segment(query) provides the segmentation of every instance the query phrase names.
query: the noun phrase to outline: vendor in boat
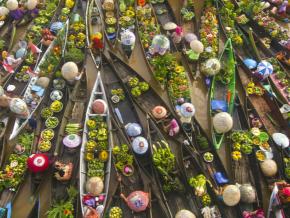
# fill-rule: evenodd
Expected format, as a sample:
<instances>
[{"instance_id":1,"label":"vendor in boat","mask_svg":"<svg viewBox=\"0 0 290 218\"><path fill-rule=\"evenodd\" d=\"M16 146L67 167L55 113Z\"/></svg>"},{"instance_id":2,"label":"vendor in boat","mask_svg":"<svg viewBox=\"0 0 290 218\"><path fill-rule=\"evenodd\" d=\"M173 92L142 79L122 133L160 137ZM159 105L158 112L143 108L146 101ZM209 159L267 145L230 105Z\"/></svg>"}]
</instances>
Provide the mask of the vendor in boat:
<instances>
[{"instance_id":1,"label":"vendor in boat","mask_svg":"<svg viewBox=\"0 0 290 218\"><path fill-rule=\"evenodd\" d=\"M96 51L100 50L104 48L103 39L103 35L99 32L98 32L92 36L91 39L91 43L89 47L90 48Z\"/></svg>"},{"instance_id":2,"label":"vendor in boat","mask_svg":"<svg viewBox=\"0 0 290 218\"><path fill-rule=\"evenodd\" d=\"M63 77L69 84L73 84L78 80L80 80L83 74L83 70L82 72L79 72L79 70L77 64L73 62L67 62L62 66L61 71Z\"/></svg>"}]
</instances>

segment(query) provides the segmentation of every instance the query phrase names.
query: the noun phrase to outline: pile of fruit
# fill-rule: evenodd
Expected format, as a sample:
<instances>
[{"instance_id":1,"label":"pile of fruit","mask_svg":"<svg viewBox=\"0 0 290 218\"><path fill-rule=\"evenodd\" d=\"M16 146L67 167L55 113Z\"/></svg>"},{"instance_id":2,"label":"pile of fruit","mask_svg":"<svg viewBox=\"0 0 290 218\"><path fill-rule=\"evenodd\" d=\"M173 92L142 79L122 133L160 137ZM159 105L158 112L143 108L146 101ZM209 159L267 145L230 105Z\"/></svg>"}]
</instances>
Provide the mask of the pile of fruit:
<instances>
[{"instance_id":1,"label":"pile of fruit","mask_svg":"<svg viewBox=\"0 0 290 218\"><path fill-rule=\"evenodd\" d=\"M85 149L86 151L85 157L87 162L88 172L88 176L91 177L97 176L103 178L104 176L105 164L109 157L108 150L108 136L107 127L108 129L106 122L104 122L103 117L99 116L95 117L93 117L88 120L86 124L88 129L88 135L87 133L88 139Z\"/></svg>"},{"instance_id":2,"label":"pile of fruit","mask_svg":"<svg viewBox=\"0 0 290 218\"><path fill-rule=\"evenodd\" d=\"M136 77L131 77L128 82L128 86L129 85L131 89L131 93L134 97L138 97L148 90L149 88L149 84L146 82L140 82L138 78Z\"/></svg>"},{"instance_id":3,"label":"pile of fruit","mask_svg":"<svg viewBox=\"0 0 290 218\"><path fill-rule=\"evenodd\" d=\"M123 217L123 213L121 208L119 207L112 207L110 210L109 214L109 218L121 218Z\"/></svg>"},{"instance_id":4,"label":"pile of fruit","mask_svg":"<svg viewBox=\"0 0 290 218\"><path fill-rule=\"evenodd\" d=\"M201 41L205 48L203 53L201 53L201 58L204 59L213 58L217 56L218 50L218 26L217 13L216 9L212 0L206 0L205 3L205 12L203 16L201 18L201 26L199 31L200 35Z\"/></svg>"},{"instance_id":5,"label":"pile of fruit","mask_svg":"<svg viewBox=\"0 0 290 218\"><path fill-rule=\"evenodd\" d=\"M121 13L121 17L119 19L119 23L122 28L127 28L134 29L135 27L135 18L134 5L134 1L130 1L120 0L119 3L119 8Z\"/></svg>"},{"instance_id":6,"label":"pile of fruit","mask_svg":"<svg viewBox=\"0 0 290 218\"><path fill-rule=\"evenodd\" d=\"M29 66L25 65L23 66L22 66L21 70L16 73L15 75L15 79L20 82L28 82L30 78L30 73L29 75L30 70L31 70Z\"/></svg>"},{"instance_id":7,"label":"pile of fruit","mask_svg":"<svg viewBox=\"0 0 290 218\"><path fill-rule=\"evenodd\" d=\"M114 157L115 167L122 173L125 166L129 166L133 167L133 156L129 150L129 149L128 145L124 144L120 145L122 146L114 146L113 151L112 150Z\"/></svg>"},{"instance_id":8,"label":"pile of fruit","mask_svg":"<svg viewBox=\"0 0 290 218\"><path fill-rule=\"evenodd\" d=\"M23 177L26 171L26 162L33 142L34 136L34 134L31 134L27 132L25 132L18 136L16 145L20 145L21 147L25 148L24 152L20 154L14 153L10 155L8 162L5 166L3 170L0 171L0 191L2 191L7 188L14 191L23 180Z\"/></svg>"},{"instance_id":9,"label":"pile of fruit","mask_svg":"<svg viewBox=\"0 0 290 218\"><path fill-rule=\"evenodd\" d=\"M125 99L125 95L123 89L119 88L120 89L112 89L111 92L111 99L113 103L118 103L118 102L123 100Z\"/></svg>"},{"instance_id":10,"label":"pile of fruit","mask_svg":"<svg viewBox=\"0 0 290 218\"><path fill-rule=\"evenodd\" d=\"M117 30L117 20L115 12L116 12L115 6L115 2L112 3L114 4L106 3L106 0L103 5L103 8L105 12L105 31L109 40L115 40L117 36L116 34Z\"/></svg>"}]
</instances>

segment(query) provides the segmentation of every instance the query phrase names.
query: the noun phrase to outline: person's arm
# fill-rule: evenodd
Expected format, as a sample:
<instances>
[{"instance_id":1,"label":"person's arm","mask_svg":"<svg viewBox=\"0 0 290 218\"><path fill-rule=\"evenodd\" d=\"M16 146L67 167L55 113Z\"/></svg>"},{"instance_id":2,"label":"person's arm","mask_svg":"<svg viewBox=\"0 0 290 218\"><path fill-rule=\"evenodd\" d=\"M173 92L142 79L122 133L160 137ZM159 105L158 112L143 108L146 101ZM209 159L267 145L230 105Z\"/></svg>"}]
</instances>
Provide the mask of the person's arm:
<instances>
[{"instance_id":1,"label":"person's arm","mask_svg":"<svg viewBox=\"0 0 290 218\"><path fill-rule=\"evenodd\" d=\"M75 76L75 80L80 80L84 72L82 71L76 78Z\"/></svg>"}]
</instances>

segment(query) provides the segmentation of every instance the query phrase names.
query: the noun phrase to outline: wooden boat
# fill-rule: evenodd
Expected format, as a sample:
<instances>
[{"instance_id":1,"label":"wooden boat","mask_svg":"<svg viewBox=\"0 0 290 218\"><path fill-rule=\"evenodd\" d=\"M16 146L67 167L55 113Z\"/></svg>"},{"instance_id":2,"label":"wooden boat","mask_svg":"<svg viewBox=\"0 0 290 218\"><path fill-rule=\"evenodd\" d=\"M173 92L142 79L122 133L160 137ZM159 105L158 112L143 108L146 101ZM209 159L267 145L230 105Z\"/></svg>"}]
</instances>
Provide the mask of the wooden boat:
<instances>
[{"instance_id":1,"label":"wooden boat","mask_svg":"<svg viewBox=\"0 0 290 218\"><path fill-rule=\"evenodd\" d=\"M136 30L136 21L135 10L134 12L136 2L135 1L131 1L117 0L118 9L119 15L118 23L119 27L118 38L119 44L119 50L121 51L122 55L125 59L127 61L129 60L134 49L135 45L137 31ZM123 43L122 41L123 38Z\"/></svg>"},{"instance_id":2,"label":"wooden boat","mask_svg":"<svg viewBox=\"0 0 290 218\"><path fill-rule=\"evenodd\" d=\"M205 49L205 51L200 54L200 60L203 61L213 57L216 58L218 57L219 45L219 25L217 19L217 15L218 15L216 6L215 1L211 0L206 0L205 3L200 23L199 33L200 37L200 41L204 44L204 48L208 48L210 49Z\"/></svg>"},{"instance_id":3,"label":"wooden boat","mask_svg":"<svg viewBox=\"0 0 290 218\"><path fill-rule=\"evenodd\" d=\"M146 140L147 129L146 128L146 120L142 119L140 115L134 106L133 101L126 88L120 79L117 74L116 68L113 67L114 65L112 61L110 61L108 56L108 62L104 67L106 86L107 90L111 92L112 98L113 101L115 96L112 96L112 92L115 93L114 89L122 92L124 96L119 102L110 104L111 109L114 113L113 114L117 122L121 127L130 143L136 144L135 143L134 139L144 141L147 143ZM153 163L150 161L152 157L148 149L142 151L136 150L141 153L138 155L132 146L134 153L135 157L144 174L150 179L150 187L148 187L149 192L153 200L155 198L157 199L156 203L151 205L152 209L152 217L159 217L165 214L168 214L166 206L165 206L159 190L157 187L153 170ZM142 132L134 133L135 137L129 136L132 134L128 132L131 125L140 127Z\"/></svg>"},{"instance_id":4,"label":"wooden boat","mask_svg":"<svg viewBox=\"0 0 290 218\"><path fill-rule=\"evenodd\" d=\"M271 135L278 132L286 132L286 134L289 134L289 130L287 126L287 123L282 116L276 104L274 99L270 99L270 98L266 93L264 96L250 95L247 96L245 107L245 111L247 112L247 118L250 125L253 126L252 120L254 119L258 120L261 124L261 129ZM284 166L282 157L288 155L282 149L275 145L271 138L268 142L273 152L275 160L279 166ZM239 75L245 91L247 87L247 85L251 80L244 71L248 69L242 65L239 69ZM276 178L266 178L267 184L271 185ZM276 179L282 178L283 172L282 168L279 168L280 173L277 174Z\"/></svg>"},{"instance_id":5,"label":"wooden boat","mask_svg":"<svg viewBox=\"0 0 290 218\"><path fill-rule=\"evenodd\" d=\"M190 180L193 179L202 178L206 180L205 184L204 185L204 191L200 193L195 189L199 188L193 185L189 187L191 188L190 192L194 192L198 207L203 215L207 213L210 209L212 212L213 210L212 215L214 212L217 217L223 217L227 216L225 214L224 207L218 198L218 196L216 193L215 187L211 184L210 178L206 175L204 174L204 170L194 157L195 154L193 153L191 148L190 148L186 145L182 145L179 149L182 155L182 162L184 166L184 169L187 180L190 186ZM211 202L205 203L203 199L209 197L210 201Z\"/></svg>"},{"instance_id":6,"label":"wooden boat","mask_svg":"<svg viewBox=\"0 0 290 218\"><path fill-rule=\"evenodd\" d=\"M235 84L236 80L235 71L235 61L233 51L232 44L230 39L228 39L224 47L224 49L219 58L221 62L222 71L219 74L223 73L222 77L227 76L227 80L223 81L224 78L219 79L219 75L215 75L212 80L210 92L209 97L210 108L209 113L211 118L219 111L227 112L231 115L233 111L235 95ZM214 129L211 121L212 126L211 128L212 134L212 138L214 146L219 149L224 139L225 133L217 133ZM214 102L219 102L223 105L224 109L220 108L214 108Z\"/></svg>"},{"instance_id":7,"label":"wooden boat","mask_svg":"<svg viewBox=\"0 0 290 218\"><path fill-rule=\"evenodd\" d=\"M104 24L104 31L108 42L111 48L114 48L116 44L119 32L119 22L118 24L119 16L119 8L117 2L117 0L103 0L101 1L102 5L102 12Z\"/></svg>"},{"instance_id":8,"label":"wooden boat","mask_svg":"<svg viewBox=\"0 0 290 218\"><path fill-rule=\"evenodd\" d=\"M94 157L94 154L90 155L88 149L86 145L90 138L88 126L89 121L93 119L99 119L100 124L102 123L103 127L102 129L106 129L106 135L103 140L105 145L105 149L101 151L106 152L107 156L105 164L102 164L103 167L98 170L102 170L99 172L104 184L104 188L100 191L103 193L96 193L96 197L102 195L104 198L100 204L105 207L107 206L110 177L111 165L111 159L112 143L110 114L108 109L104 109L104 113L103 111L102 114L95 114L92 108L94 101L99 99L108 104L107 99L101 76L99 71L97 77L88 105L85 120L86 125L85 125L83 133L83 140L80 155L80 173L79 177L80 193L80 198L81 208L83 216L89 212L88 206L84 203L86 198L90 198L86 189L86 185L89 180L91 176L98 176L98 172L90 172L92 166L93 160L95 163L100 163L101 160L97 157Z\"/></svg>"},{"instance_id":9,"label":"wooden boat","mask_svg":"<svg viewBox=\"0 0 290 218\"><path fill-rule=\"evenodd\" d=\"M141 46L144 56L147 65L150 70L150 71L162 89L164 89L165 88L166 80L161 73L156 70L150 61L151 55L149 51L149 47L151 43L154 36L160 34L161 34L157 19L154 13L153 8L149 5L151 4L147 4L143 6L141 5L136 5L136 10L135 8L137 20L137 31L138 33ZM145 22L149 22L152 26L151 36L149 39L150 32L145 27Z\"/></svg>"},{"instance_id":10,"label":"wooden boat","mask_svg":"<svg viewBox=\"0 0 290 218\"><path fill-rule=\"evenodd\" d=\"M0 147L1 145L0 150L0 154L1 152L0 159L0 166L2 169L2 165L4 161L5 155L4 157L5 153L6 144L5 146L6 142L7 144L6 140L5 135L7 131L7 127L9 118L8 117L4 117L0 119Z\"/></svg>"},{"instance_id":11,"label":"wooden boat","mask_svg":"<svg viewBox=\"0 0 290 218\"><path fill-rule=\"evenodd\" d=\"M67 29L69 24L68 20L64 26L59 35L57 36L61 37L57 40L55 39L52 44L51 42L50 48L46 51L46 53L42 58L35 70L35 75L31 77L31 78L27 87L23 95L24 98L29 105L28 104L29 109L29 113L27 117L23 119L17 117L14 124L13 129L10 135L9 139L11 140L17 136L21 129L25 126L29 119L33 114L43 100L44 96L45 88L39 95L35 94L37 95L36 99L33 99L32 96L35 92L34 88L39 77L40 77L39 74L41 71L42 64L44 64L46 60L49 56L54 56L54 55L53 51L54 47L58 47L60 50L60 52L56 62L54 66L52 67L56 68L51 70L53 71L49 74L49 78L51 78L54 74L59 66L61 61L61 59L60 55L62 54L66 44L67 33ZM60 41L60 39L62 40L64 41Z\"/></svg>"},{"instance_id":12,"label":"wooden boat","mask_svg":"<svg viewBox=\"0 0 290 218\"><path fill-rule=\"evenodd\" d=\"M112 175L114 174L116 175L111 177L113 181L111 183L115 184L111 186L110 191L111 193L108 198L107 205L105 212L106 215L109 214L112 208L117 207L121 208L123 217L131 218L135 216L142 217L151 217L152 213L151 212L152 207L148 208L144 211L136 213L129 208L124 200L120 195L128 196L131 192L136 191L141 191L148 192L151 196L150 189L150 180L143 171L134 156L128 140L120 126L117 123L113 116L111 119L113 124L113 137L114 145L113 152L114 154L112 159L114 168ZM128 158L126 163L122 163L122 161L118 159L118 153L114 153L114 151L117 147L125 152L121 147L125 145L128 150L126 153ZM120 163L123 164L127 164L124 166L130 167L131 171L126 173L124 169L121 169Z\"/></svg>"},{"instance_id":13,"label":"wooden boat","mask_svg":"<svg viewBox=\"0 0 290 218\"><path fill-rule=\"evenodd\" d=\"M97 33L101 33L101 35L104 35L104 30L101 16L100 15L100 11L98 5L95 0L91 0L87 5L86 3L86 25L87 29L86 30L86 34L87 44L91 47L90 52L93 60L97 68L99 68L101 63L101 54L103 49L104 43L104 36L101 40L101 47L98 49L93 47L92 37ZM84 3L85 2L81 3L84 4Z\"/></svg>"},{"instance_id":14,"label":"wooden boat","mask_svg":"<svg viewBox=\"0 0 290 218\"><path fill-rule=\"evenodd\" d=\"M153 154L153 163L155 158L154 153L158 151L158 149L169 149L174 156L172 157L175 164L174 168L167 172L164 166L160 165L155 165L155 172L159 178L157 181L160 189L164 191L164 197L170 211L170 216L173 217L177 214L178 211L182 209L186 209L192 212L197 216L201 216L197 202L196 198L190 188L187 184L187 179L182 172L182 168L177 164L176 159L180 153L176 152L176 149L180 148L180 144L175 142L174 141L164 137L163 133L159 130L156 124L151 119L148 115L148 125L149 131L148 136L151 147L151 151ZM172 183L173 188L168 184ZM165 176L169 181L165 180L164 177ZM170 187L165 187L168 185ZM168 158L172 158L168 156Z\"/></svg>"},{"instance_id":15,"label":"wooden boat","mask_svg":"<svg viewBox=\"0 0 290 218\"><path fill-rule=\"evenodd\" d=\"M84 115L87 97L86 86L86 79L84 75L80 80L78 80L71 92L70 98L66 105L59 131L58 132L58 136L55 143L54 156L56 156L56 159L53 165L53 178L51 184L51 198L52 206L50 210L51 211L58 207L61 202L65 203L71 200L68 192L69 188L76 186L78 181L79 167L80 150L78 144L81 145L81 140L77 141L82 134L82 126ZM68 144L68 140L71 136L73 140L70 141L71 144ZM74 205L74 211L77 211L76 205Z\"/></svg>"},{"instance_id":16,"label":"wooden boat","mask_svg":"<svg viewBox=\"0 0 290 218\"><path fill-rule=\"evenodd\" d=\"M10 218L12 213L11 209L13 202L19 191L26 177L27 173L26 165L26 161L28 157L34 149L35 141L37 137L35 137L35 133L37 132L37 128L28 124L22 130L15 140L11 142L11 147L6 152L7 157L5 158L5 162L6 166L3 166L1 171L4 175L9 173L13 173L13 168L18 166L18 173L13 174L13 177L8 177L0 183L2 188L0 192L0 208L7 208ZM18 161L19 165L15 166L11 168L11 164L14 161ZM15 179L15 183L12 182L12 179ZM19 164L22 163L23 165Z\"/></svg>"},{"instance_id":17,"label":"wooden boat","mask_svg":"<svg viewBox=\"0 0 290 218\"><path fill-rule=\"evenodd\" d=\"M255 196L247 202L242 201L240 204L245 211L256 211L263 207L263 193L261 183L261 175L259 167L259 162L255 156L255 153L252 149L249 153L243 150L235 147L235 143L240 143L243 147L244 140L235 139L235 135L242 134L249 135L250 127L242 104L241 103L239 96L237 96L235 102L235 106L233 114L233 121L234 123L228 143L230 148L228 154L227 154L230 159L231 171L232 177L234 182L239 184L250 189L252 187L254 188ZM241 152L241 158L235 158L235 153Z\"/></svg>"}]
</instances>

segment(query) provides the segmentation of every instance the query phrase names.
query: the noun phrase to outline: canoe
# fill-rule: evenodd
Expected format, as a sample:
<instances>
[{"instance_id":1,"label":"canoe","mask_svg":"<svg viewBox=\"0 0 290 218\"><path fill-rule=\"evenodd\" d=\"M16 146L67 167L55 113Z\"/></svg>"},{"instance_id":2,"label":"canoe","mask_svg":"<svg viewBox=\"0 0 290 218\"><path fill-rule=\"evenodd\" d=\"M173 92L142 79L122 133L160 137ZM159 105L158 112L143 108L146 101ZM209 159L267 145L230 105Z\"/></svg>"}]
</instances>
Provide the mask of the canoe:
<instances>
[{"instance_id":1,"label":"canoe","mask_svg":"<svg viewBox=\"0 0 290 218\"><path fill-rule=\"evenodd\" d=\"M224 51L220 54L219 59L221 63L221 72L213 77L211 84L210 92L209 97L209 103L210 105L209 114L211 118L219 111L226 112L231 115L232 115L234 105L236 76L235 75L235 60L233 52L232 43L230 39L228 39L224 46ZM214 130L212 120L211 121L211 127L212 137L213 143L216 149L219 149L224 139L225 135L224 133L219 133ZM221 73L226 71L227 71L227 75L222 75L222 77L227 76L226 80L223 78L219 79ZM222 108L215 107L215 104L219 102L221 106L223 104Z\"/></svg>"},{"instance_id":2,"label":"canoe","mask_svg":"<svg viewBox=\"0 0 290 218\"><path fill-rule=\"evenodd\" d=\"M104 32L105 34L110 47L113 48L115 47L119 33L119 22L118 24L119 16L119 9L117 0L103 0L99 2L102 4L102 17L104 24Z\"/></svg>"},{"instance_id":3,"label":"canoe","mask_svg":"<svg viewBox=\"0 0 290 218\"><path fill-rule=\"evenodd\" d=\"M166 79L164 73L157 69L154 69L154 66L150 61L152 55L150 53L149 48L152 42L154 36L157 35L161 34L160 29L161 28L158 24L158 22L153 10L153 9L150 4L143 5L145 6L136 5L136 10L135 8L137 19L137 29L141 46L145 60L147 65L150 70L150 72L154 77L160 86L161 89L164 89L166 84ZM144 24L146 22L147 22L151 24L152 31L150 31L146 28Z\"/></svg>"},{"instance_id":4,"label":"canoe","mask_svg":"<svg viewBox=\"0 0 290 218\"><path fill-rule=\"evenodd\" d=\"M180 209L186 209L192 212L197 216L202 216L199 210L199 206L196 201L196 198L187 183L187 179L184 175L180 167L177 162L178 156L180 154L175 150L181 145L173 141L175 140L170 140L164 136L152 119L148 115L148 126L149 130L148 137L151 147L151 151L153 154L153 161L155 168L155 172L158 177L158 184L161 190L163 189L165 201L170 212L170 217L174 217ZM158 150L163 150L163 152L168 151L172 156L166 155L168 159L167 164L171 163L172 165L169 167L164 163L157 164L157 156ZM162 155L158 158L165 158Z\"/></svg>"},{"instance_id":5,"label":"canoe","mask_svg":"<svg viewBox=\"0 0 290 218\"><path fill-rule=\"evenodd\" d=\"M212 184L208 175L205 175L204 170L194 157L195 154L192 151L188 146L184 145L179 148L182 155L182 162L184 166L184 168L183 169L191 189L191 192L194 192L198 207L201 211L202 214L206 213L206 211L211 210L216 212L214 213L221 217L226 217L225 211L224 210L224 206L220 200L219 201L218 196L215 191L216 191L214 186ZM206 180L204 186L203 185L204 190L200 194L197 190L198 187L197 187L192 184L192 187L190 181L198 179L198 178L202 178ZM205 203L203 199L205 196L210 199L210 202Z\"/></svg>"},{"instance_id":6,"label":"canoe","mask_svg":"<svg viewBox=\"0 0 290 218\"><path fill-rule=\"evenodd\" d=\"M85 199L91 199L89 192L86 188L88 181L93 177L99 177L103 182L103 189L94 194L96 196L103 196L103 201L98 203L104 208L107 206L110 177L111 165L111 159L112 143L110 114L109 110L105 108L101 114L96 114L92 108L94 101L99 99L107 105L108 103L100 72L98 72L97 78L93 88L93 90L88 103L85 119L85 124L83 134L83 138L80 155L79 190L82 215L89 213L89 209L85 203ZM89 141L91 141L90 134L89 126L88 126L90 120L97 125L101 125L103 127L99 129L104 130L103 138L98 137L99 143L103 141L102 153L106 153L106 158L101 160L105 161L103 164L100 159L101 158L95 156L92 152L87 146ZM90 126L91 129L95 129L97 126ZM94 169L94 165L99 167Z\"/></svg>"},{"instance_id":7,"label":"canoe","mask_svg":"<svg viewBox=\"0 0 290 218\"><path fill-rule=\"evenodd\" d=\"M181 40L179 43L174 41L175 35L174 37L175 34L178 39L178 37L174 32L176 31L171 29L167 29L167 24L169 23L173 23L177 25L181 26L181 22L177 20L172 8L169 2L165 1L163 3L153 2L151 2L153 8L157 19L161 29L162 34L168 37L170 41L170 52L174 54L175 56L179 56L182 58L183 64L189 72L191 76L192 74L193 76L192 68L190 65L189 61L184 52L187 48L190 49L190 48L189 44L184 41L186 40ZM193 29L188 30L193 33ZM190 23L194 24L192 20ZM185 30L183 30L184 32L183 34L185 35ZM190 28L193 27L192 25ZM189 28L189 26L186 27Z\"/></svg>"},{"instance_id":8,"label":"canoe","mask_svg":"<svg viewBox=\"0 0 290 218\"><path fill-rule=\"evenodd\" d=\"M15 140L10 142L11 148L5 152L7 156L5 158L5 166L2 166L1 173L8 174L10 170L13 172L13 168L10 168L8 172L7 166L11 166L11 163L15 160L24 165L19 165L18 170L19 170L17 174L15 172L14 177L9 178L9 177L1 182L0 199L0 208L4 208L8 205L12 205L14 200L22 186L23 182L27 177L26 177L28 173L26 167L26 161L29 156L34 149L35 141L38 138L34 136L37 132L37 128L34 126L30 126L28 123L26 126L20 133ZM11 179L16 179L16 182L14 183L11 182ZM10 210L10 215L12 212Z\"/></svg>"},{"instance_id":9,"label":"canoe","mask_svg":"<svg viewBox=\"0 0 290 218\"><path fill-rule=\"evenodd\" d=\"M140 217L150 217L151 212L151 208L148 208L144 211L136 213L129 208L124 200L120 195L123 194L126 198L132 191L143 191L149 193L150 189L150 181L146 175L144 174L142 169L135 158L133 154L133 150L131 148L130 143L115 119L112 116L113 136L114 145L113 149L112 166L115 169L112 169L111 184L110 192L105 210L105 215L109 215L113 207L119 207L122 211L123 218L124 217L132 218L137 215ZM114 150L118 150L122 149L122 153L126 153L127 160L125 162L120 159L118 154L121 152L114 152ZM126 172L125 169L126 165L131 170ZM121 148L125 145L124 149L129 149L126 151Z\"/></svg>"},{"instance_id":10,"label":"canoe","mask_svg":"<svg viewBox=\"0 0 290 218\"><path fill-rule=\"evenodd\" d=\"M134 1L114 0L117 1L119 17L118 21L117 21L119 26L118 39L117 39L119 46L119 51L120 49L122 55L125 59L127 61L129 60L134 49L136 41L137 28L136 27L136 15L134 10L136 6L134 6L138 3Z\"/></svg>"},{"instance_id":11,"label":"canoe","mask_svg":"<svg viewBox=\"0 0 290 218\"><path fill-rule=\"evenodd\" d=\"M43 99L45 94L45 89L39 90L41 91L38 96L38 99L32 101L31 97L34 92L33 88L34 89L37 81L40 76L39 76L43 66L41 65L45 65L47 61L46 59L51 58L55 58L53 52L54 47L58 47L60 52L58 57L55 61L54 66L52 65L53 69L52 67L50 74L48 74L48 78L52 78L52 77L60 65L61 59L60 55L62 54L66 44L67 33L68 25L69 27L69 23L68 20L65 24L63 29L61 30L62 34L58 34L58 36L63 41L59 41L55 39L51 44L39 63L35 70L34 74L31 78L27 87L24 93L23 94L24 99L29 103L28 108L29 112L26 118L22 119L18 117L16 119L14 123L12 131L10 135L9 140L11 140L17 136L17 135L20 131L26 124L35 111L39 106Z\"/></svg>"},{"instance_id":12,"label":"canoe","mask_svg":"<svg viewBox=\"0 0 290 218\"><path fill-rule=\"evenodd\" d=\"M51 184L51 199L52 205L49 211L51 213L59 207L59 205L65 204L69 202L73 205L73 210L76 214L77 209L75 196L70 196L68 189L76 187L78 182L80 150L83 123L84 121L85 109L87 97L86 84L86 78L84 74L81 79L77 81L74 87L70 91L70 97L66 105L55 144L54 155L56 158L53 165L53 176Z\"/></svg>"},{"instance_id":13,"label":"canoe","mask_svg":"<svg viewBox=\"0 0 290 218\"><path fill-rule=\"evenodd\" d=\"M6 146L6 139L5 135L7 131L7 126L9 118L8 117L4 117L0 119L0 125L1 129L0 130L0 155L1 153L0 158L0 166L2 169L3 162L4 162Z\"/></svg>"},{"instance_id":14,"label":"canoe","mask_svg":"<svg viewBox=\"0 0 290 218\"><path fill-rule=\"evenodd\" d=\"M114 116L117 122L121 127L130 143L135 144L134 139L144 141L145 144L147 140L147 133L146 120L142 118L138 111L137 111L135 107L132 99L127 89L117 75L118 75L117 71L112 61L107 56L107 62L104 68L106 88L110 94L110 98L114 99L112 92L115 93L115 90L119 90L124 97L120 96L121 100L114 104L113 101L110 101L110 106ZM151 160L151 155L146 145L147 150L139 149L135 146L138 150L134 151L134 155L139 165L143 171L146 176L150 179L150 183L149 192L152 197L152 199L156 198L157 202L151 205L152 209L152 217L163 217L164 214L167 214L162 198L160 196L160 192L154 184L156 183L156 179L153 172L153 164ZM136 127L137 127L137 132L129 130ZM140 153L141 154L137 154L136 151Z\"/></svg>"},{"instance_id":15,"label":"canoe","mask_svg":"<svg viewBox=\"0 0 290 218\"><path fill-rule=\"evenodd\" d=\"M263 193L261 183L262 176L259 167L259 162L255 155L254 149L247 153L241 148L236 148L234 144L239 144L243 146L244 141L233 138L238 134L243 134L249 136L250 131L250 127L248 121L245 111L238 95L235 100L235 106L233 114L233 120L234 124L230 136L228 140L229 147L227 155L230 160L231 169L233 182L245 186L250 185L254 188L256 195L254 199L250 199L248 203L243 201L240 203L243 209L247 211L255 211L263 207ZM241 158L234 158L234 154L237 152L241 152Z\"/></svg>"},{"instance_id":16,"label":"canoe","mask_svg":"<svg viewBox=\"0 0 290 218\"><path fill-rule=\"evenodd\" d=\"M269 96L265 95L261 97L253 95L248 95L245 107L247 114L247 118L250 124L253 125L250 121L255 117L261 121L262 125L261 129L268 133L270 135L274 134L272 133L282 132L282 133L286 131L286 134L289 134L289 130L287 126L287 122L283 118L274 100L269 98ZM278 165L284 167L285 165L283 162L283 157L287 157L287 152L274 144L270 137L269 143L274 154L274 156L276 155L275 161L276 161ZM241 68L239 71L240 78L242 82L244 89L245 90L250 80L246 73ZM281 175L276 178L281 178L283 173L281 170ZM270 184L272 184L271 179L270 177Z\"/></svg>"},{"instance_id":17,"label":"canoe","mask_svg":"<svg viewBox=\"0 0 290 218\"><path fill-rule=\"evenodd\" d=\"M87 5L86 3L86 37L87 43L91 48L90 49L90 53L96 67L99 68L101 64L101 55L103 48L96 48L92 47L93 46L92 37L97 33L101 33L102 36L104 35L104 29L99 7L95 0L91 0ZM104 38L103 36L101 40L102 47L104 46ZM84 4L84 3L85 2L81 3Z\"/></svg>"},{"instance_id":18,"label":"canoe","mask_svg":"<svg viewBox=\"0 0 290 218\"><path fill-rule=\"evenodd\" d=\"M218 15L216 6L215 1L211 0L206 0L205 3L200 22L200 26L199 30L200 40L203 44L206 49L200 54L200 61L204 61L210 58L216 58L218 57L219 45L219 24L217 19L217 15Z\"/></svg>"}]
</instances>

